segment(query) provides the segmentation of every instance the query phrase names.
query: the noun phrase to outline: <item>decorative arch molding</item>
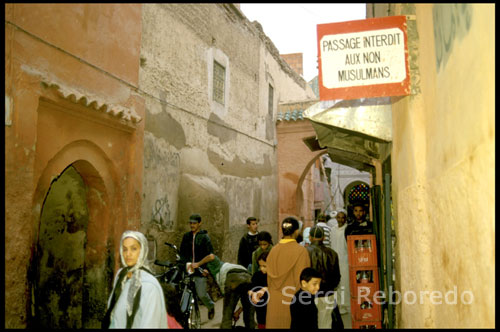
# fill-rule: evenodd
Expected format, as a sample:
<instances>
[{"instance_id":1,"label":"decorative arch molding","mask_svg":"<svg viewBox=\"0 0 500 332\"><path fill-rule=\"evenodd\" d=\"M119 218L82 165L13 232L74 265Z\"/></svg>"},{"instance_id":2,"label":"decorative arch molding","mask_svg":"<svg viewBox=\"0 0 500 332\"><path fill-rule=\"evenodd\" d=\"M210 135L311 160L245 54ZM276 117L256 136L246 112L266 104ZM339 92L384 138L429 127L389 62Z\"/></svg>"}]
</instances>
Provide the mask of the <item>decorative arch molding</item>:
<instances>
[{"instance_id":1,"label":"decorative arch molding","mask_svg":"<svg viewBox=\"0 0 500 332\"><path fill-rule=\"evenodd\" d=\"M77 140L66 145L51 158L43 169L38 179L35 191L33 206L38 203L42 203L48 191L53 180L59 176L68 166L73 165L83 178L86 185L96 186L96 188L108 193L109 197L113 197L118 179L117 172L111 160L101 148L94 143L88 140ZM78 158L85 155L85 160ZM100 178L102 183L96 180Z\"/></svg>"},{"instance_id":2,"label":"decorative arch molding","mask_svg":"<svg viewBox=\"0 0 500 332\"><path fill-rule=\"evenodd\" d=\"M35 243L38 236L39 220L43 203L53 180L59 176L68 166L73 165L82 178L89 191L87 200L94 203L95 211L100 216L94 220L103 226L102 233L95 235L102 240L101 244L116 248L120 233L127 227L139 228L140 203L141 199L138 193L141 183L142 152L139 147L141 126L134 126L130 123L125 124L123 119L118 121L110 115L97 113L87 106L72 103L57 96L53 89L46 89L39 98L34 167L34 191L32 203L31 232L31 243ZM63 128L57 139L53 139L53 132L59 130ZM104 235L113 237L110 245ZM101 204L106 204L106 209L101 209ZM138 161L134 160L134 156L139 156Z\"/></svg>"},{"instance_id":3,"label":"decorative arch molding","mask_svg":"<svg viewBox=\"0 0 500 332\"><path fill-rule=\"evenodd\" d=\"M121 209L115 208L118 204L115 193L119 191L117 171L112 162L103 151L93 142L86 140L79 140L67 144L48 161L39 178L34 195L32 220L34 238L32 240L31 274L36 270L37 246L43 205L53 182L63 174L69 167L73 167L81 177L86 187L86 200L88 211L88 225L86 231L86 244L84 250L84 282L87 286L84 291L86 324L90 321L97 322L102 320L102 313L97 308L105 306L109 288L112 281L115 262L114 258L116 231L113 220L120 217ZM80 158L85 155L85 159ZM30 288L34 286L30 284Z\"/></svg>"},{"instance_id":4,"label":"decorative arch molding","mask_svg":"<svg viewBox=\"0 0 500 332\"><path fill-rule=\"evenodd\" d=\"M310 161L306 164L300 177L299 178L297 185L295 194L296 204L296 215L300 215L301 209L302 211L303 201L303 194L302 187L304 180L312 165L323 155L328 153L329 152L325 149L320 151L313 156Z\"/></svg>"},{"instance_id":5,"label":"decorative arch molding","mask_svg":"<svg viewBox=\"0 0 500 332\"><path fill-rule=\"evenodd\" d=\"M143 119L138 113L133 105L128 102L123 102L129 106L120 105L115 102L110 101L110 97L89 91L83 87L76 87L62 82L52 74L47 73L23 64L21 67L22 73L27 74L30 80L34 79L39 88L36 88L37 94L35 98L39 98L51 100L58 102L58 98L75 105L80 105L91 111L91 117L98 119L110 119L118 124L128 128L128 130L135 130Z\"/></svg>"},{"instance_id":6,"label":"decorative arch molding","mask_svg":"<svg viewBox=\"0 0 500 332\"><path fill-rule=\"evenodd\" d=\"M104 97L97 96L93 95L88 92L82 92L75 88L71 88L66 85L45 77L41 77L41 82L42 86L48 89L54 89L58 96L75 104L80 104L104 114L107 114L118 120L122 120L125 124L134 125L138 123L143 119L135 112L134 108L129 108L119 105L115 105L105 101Z\"/></svg>"},{"instance_id":7,"label":"decorative arch molding","mask_svg":"<svg viewBox=\"0 0 500 332\"><path fill-rule=\"evenodd\" d=\"M90 204L88 210L92 210L91 221L98 216L101 220L99 221L103 226L110 217L112 211L115 215L120 213L119 209L112 209L116 205L113 198L118 190L118 179L117 172L111 161L106 155L98 146L91 142L86 140L80 140L69 143L65 146L50 159L39 176L33 198L33 205L32 221L34 237L31 242L35 244L38 236L40 213L45 199L52 183L68 166L73 166L80 175L88 188L87 196L87 200ZM80 156L85 156L85 159L81 159ZM111 228L108 232L112 233Z\"/></svg>"}]
</instances>

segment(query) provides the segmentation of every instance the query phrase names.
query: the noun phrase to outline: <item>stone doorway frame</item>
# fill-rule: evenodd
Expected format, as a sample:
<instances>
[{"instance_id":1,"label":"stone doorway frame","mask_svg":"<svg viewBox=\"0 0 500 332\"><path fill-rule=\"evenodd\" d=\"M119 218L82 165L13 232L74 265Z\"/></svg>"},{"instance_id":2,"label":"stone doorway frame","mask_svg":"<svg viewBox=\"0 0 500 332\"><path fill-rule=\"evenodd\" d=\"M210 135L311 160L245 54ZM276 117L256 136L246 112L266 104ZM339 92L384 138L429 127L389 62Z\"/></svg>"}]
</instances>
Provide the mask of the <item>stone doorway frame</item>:
<instances>
[{"instance_id":1,"label":"stone doorway frame","mask_svg":"<svg viewBox=\"0 0 500 332\"><path fill-rule=\"evenodd\" d=\"M33 203L33 225L35 233L32 243L32 251L31 264L36 264L37 256L36 250L37 246L43 205L52 184L51 174L62 174L69 166L73 166L82 178L86 186L87 192L86 200L89 213L89 220L86 233L87 243L85 250L84 282L88 288L90 292L93 288L90 282L95 280L88 280L95 278L89 275L99 274L96 270L103 270L108 293L113 280L114 256L114 229L109 208L112 204L109 193L114 191L112 185L110 189L101 176L99 170L109 172L93 165L102 165L104 157L95 149L82 146L82 143L71 143L56 154L55 158L44 170L37 186ZM74 156L85 152L86 157L92 155L88 160L74 160ZM33 294L34 278L29 278L29 284L30 294ZM30 296L30 311L33 315L34 298ZM33 274L35 265L29 268ZM82 311L87 310L82 305ZM30 316L30 322L35 317ZM86 315L82 313L82 319Z\"/></svg>"},{"instance_id":2,"label":"stone doorway frame","mask_svg":"<svg viewBox=\"0 0 500 332\"><path fill-rule=\"evenodd\" d=\"M58 144L37 139L34 169L36 182L33 195L31 219L31 254L29 262L27 287L28 295L27 307L28 319L28 327L34 322L33 293L35 280L34 272L37 256L36 249L38 242L42 208L53 181L63 173L70 165L80 174L87 189L86 200L89 213L89 219L86 236L84 286L89 288L88 293L99 295L98 301L105 305L111 289L114 273L119 263L115 258L121 234L125 227L135 228L124 221L128 213L126 203L121 200L123 190L130 180L122 180L125 170L117 168L120 163L89 137L85 138L73 139L69 136L57 136ZM122 121L116 121L106 114L96 114L88 105L74 104L79 100L65 100L54 94L52 88L39 98L37 111L39 120L44 116L40 113L49 112L51 118L60 119L76 116L83 127L90 128L96 123L103 125L116 132L127 133L132 137L136 128L124 125ZM95 321L99 321L98 313L90 312L90 316ZM85 329L86 312L83 306L82 325ZM43 124L37 123L37 135L42 129ZM109 140L116 144L117 137L123 136L116 136ZM98 285L99 291L95 291L95 281ZM55 146L60 146L57 152Z\"/></svg>"}]
</instances>

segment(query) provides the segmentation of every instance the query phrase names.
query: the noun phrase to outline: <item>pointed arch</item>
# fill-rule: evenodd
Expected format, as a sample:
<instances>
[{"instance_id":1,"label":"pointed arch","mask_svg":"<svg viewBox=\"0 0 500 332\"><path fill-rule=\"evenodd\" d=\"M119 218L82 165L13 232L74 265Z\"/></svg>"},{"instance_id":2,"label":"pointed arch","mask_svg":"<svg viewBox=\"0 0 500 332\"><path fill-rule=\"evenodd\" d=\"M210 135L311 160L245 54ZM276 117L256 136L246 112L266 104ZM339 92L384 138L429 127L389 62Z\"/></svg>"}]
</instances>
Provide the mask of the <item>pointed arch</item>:
<instances>
[{"instance_id":1,"label":"pointed arch","mask_svg":"<svg viewBox=\"0 0 500 332\"><path fill-rule=\"evenodd\" d=\"M327 153L327 150L321 150L312 157L310 161L306 164L299 178L296 189L295 194L296 206L297 212L296 210L297 215L301 215L304 200L302 187L305 179L311 168L314 163L323 155Z\"/></svg>"}]
</instances>

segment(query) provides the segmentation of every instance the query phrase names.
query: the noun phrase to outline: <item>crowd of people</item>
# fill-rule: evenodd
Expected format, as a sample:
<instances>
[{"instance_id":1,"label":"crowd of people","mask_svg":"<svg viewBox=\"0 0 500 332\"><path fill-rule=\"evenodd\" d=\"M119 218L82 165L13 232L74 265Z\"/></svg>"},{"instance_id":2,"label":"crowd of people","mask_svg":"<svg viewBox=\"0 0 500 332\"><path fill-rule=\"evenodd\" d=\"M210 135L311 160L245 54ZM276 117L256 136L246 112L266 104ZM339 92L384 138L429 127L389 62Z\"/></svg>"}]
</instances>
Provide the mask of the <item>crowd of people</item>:
<instances>
[{"instance_id":1,"label":"crowd of people","mask_svg":"<svg viewBox=\"0 0 500 332\"><path fill-rule=\"evenodd\" d=\"M190 215L189 222L191 230L183 235L179 252L181 262L188 272L193 273L197 296L208 310L208 320L213 319L215 312L214 302L207 291L207 275L211 275L217 284L223 296L223 307L221 328L231 328L242 312L245 328L281 328L291 329L312 328L324 328L343 329L341 314L350 312L349 271L346 240L348 235L372 233L371 221L366 220L366 210L362 203L353 207L353 220L348 222L347 210L341 209L330 215L328 221L325 215L318 216L315 226L302 229L303 223L294 217L286 217L281 224L282 237L277 244L273 244L271 233L258 230L258 219L250 216L246 221L248 231L240 240L236 263L224 262L215 254L207 231L202 229L202 217L198 214ZM134 231L125 231L122 236L120 244L120 257L122 266L116 274L103 323L103 328L181 328L174 316L177 310L147 266L148 245L144 234Z\"/></svg>"}]
</instances>

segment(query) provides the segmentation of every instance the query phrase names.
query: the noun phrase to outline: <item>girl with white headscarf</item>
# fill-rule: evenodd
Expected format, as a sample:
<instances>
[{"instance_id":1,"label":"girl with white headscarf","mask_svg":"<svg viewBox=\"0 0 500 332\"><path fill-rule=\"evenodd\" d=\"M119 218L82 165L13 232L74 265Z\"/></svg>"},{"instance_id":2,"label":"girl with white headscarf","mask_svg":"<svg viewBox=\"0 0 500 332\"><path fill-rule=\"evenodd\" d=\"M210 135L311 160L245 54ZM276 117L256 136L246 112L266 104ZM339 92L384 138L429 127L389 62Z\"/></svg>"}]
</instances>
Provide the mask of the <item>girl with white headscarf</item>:
<instances>
[{"instance_id":1,"label":"girl with white headscarf","mask_svg":"<svg viewBox=\"0 0 500 332\"><path fill-rule=\"evenodd\" d=\"M148 254L148 245L146 237L141 232L131 231L125 231L122 235L120 243L120 254L121 262L123 267L119 269L115 277L113 290L108 301L108 309L105 316L103 324L103 328L167 328L167 315L163 291L158 281L152 274L148 266L146 261Z\"/></svg>"}]
</instances>

